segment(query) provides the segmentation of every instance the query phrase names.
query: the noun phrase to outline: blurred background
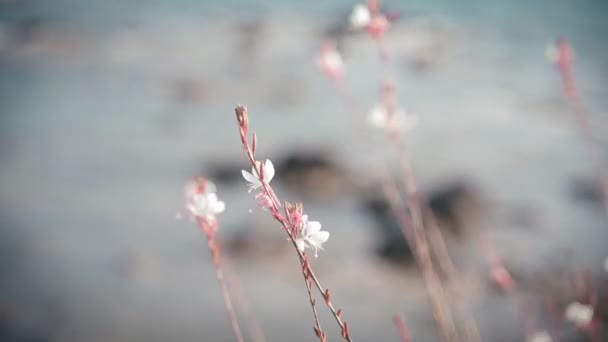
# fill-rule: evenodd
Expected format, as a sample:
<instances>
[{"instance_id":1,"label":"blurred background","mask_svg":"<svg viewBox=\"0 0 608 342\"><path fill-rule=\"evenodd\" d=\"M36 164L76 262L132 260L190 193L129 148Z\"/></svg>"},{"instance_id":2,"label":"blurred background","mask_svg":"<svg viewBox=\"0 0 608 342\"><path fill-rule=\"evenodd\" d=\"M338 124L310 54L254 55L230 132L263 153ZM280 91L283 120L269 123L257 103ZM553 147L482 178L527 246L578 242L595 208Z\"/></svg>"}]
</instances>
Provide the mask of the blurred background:
<instances>
[{"instance_id":1,"label":"blurred background","mask_svg":"<svg viewBox=\"0 0 608 342\"><path fill-rule=\"evenodd\" d=\"M272 159L278 171L274 187L281 200L303 201L306 212L332 234L313 267L340 307L356 341L398 341L391 315L404 313L414 341L438 341L422 281L382 199L376 167L387 161L397 169L396 153L380 132L373 133L373 144L361 139L352 122L366 123L366 113L349 111L315 65L315 56L324 40L336 40L346 63L346 84L363 109L374 106L383 74L375 46L365 34L347 30L352 1L191 0L153 1L0 0L0 341L233 341L204 237L189 220L175 220L184 205L183 185L196 174L213 179L228 210L220 217L222 242L269 341L313 341L312 322L297 259L278 227L245 190L241 169L249 169L240 145L233 109L238 102L249 105L251 128L259 134L258 156ZM419 126L407 136L421 192L440 221L485 341L523 341L523 332L516 307L487 280L488 269L479 250L479 237L486 233L520 284L520 294L532 302L542 294L567 299L568 274L589 269L599 284L607 284L602 264L608 253L608 230L590 158L562 92L559 75L545 57L545 47L559 35L567 36L576 53L575 68L579 91L590 112L604 152L607 147L608 109L608 2L597 0L478 1L414 0L383 2L385 10L400 14L387 36L400 102L419 119ZM563 341L587 340L568 326L556 330ZM325 309L320 308L331 342L340 336Z\"/></svg>"}]
</instances>

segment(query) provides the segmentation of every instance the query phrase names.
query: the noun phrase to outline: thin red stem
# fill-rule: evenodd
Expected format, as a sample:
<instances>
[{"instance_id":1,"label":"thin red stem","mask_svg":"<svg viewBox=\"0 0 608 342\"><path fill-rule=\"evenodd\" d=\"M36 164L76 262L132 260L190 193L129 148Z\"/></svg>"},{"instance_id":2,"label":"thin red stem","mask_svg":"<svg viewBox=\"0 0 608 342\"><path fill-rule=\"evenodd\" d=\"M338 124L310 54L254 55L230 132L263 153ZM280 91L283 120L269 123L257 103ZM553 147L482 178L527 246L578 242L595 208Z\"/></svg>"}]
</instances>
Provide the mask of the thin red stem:
<instances>
[{"instance_id":1,"label":"thin red stem","mask_svg":"<svg viewBox=\"0 0 608 342\"><path fill-rule=\"evenodd\" d=\"M220 253L219 248L212 234L207 234L207 240L213 263L216 273L216 277L220 287L222 294L225 307L230 319L231 325L237 342L244 342L241 331L238 323L238 319L233 307L229 292L225 282L220 260ZM202 230L206 230L205 227L208 223L199 218L198 223Z\"/></svg>"}]
</instances>

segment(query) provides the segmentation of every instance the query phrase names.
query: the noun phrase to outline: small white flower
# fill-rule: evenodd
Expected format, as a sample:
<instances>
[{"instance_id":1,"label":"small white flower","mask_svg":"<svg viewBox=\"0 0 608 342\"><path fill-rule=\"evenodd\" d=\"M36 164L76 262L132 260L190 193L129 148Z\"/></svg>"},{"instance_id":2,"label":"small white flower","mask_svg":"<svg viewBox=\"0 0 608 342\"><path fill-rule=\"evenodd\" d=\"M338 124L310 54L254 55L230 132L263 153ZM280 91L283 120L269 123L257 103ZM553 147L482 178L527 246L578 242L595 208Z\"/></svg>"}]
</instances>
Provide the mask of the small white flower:
<instances>
[{"instance_id":1,"label":"small white flower","mask_svg":"<svg viewBox=\"0 0 608 342\"><path fill-rule=\"evenodd\" d=\"M574 302L570 304L566 307L565 315L566 319L578 326L581 327L587 326L591 321L593 317L594 313L593 307L589 305L585 305L578 302Z\"/></svg>"},{"instance_id":2,"label":"small white flower","mask_svg":"<svg viewBox=\"0 0 608 342\"><path fill-rule=\"evenodd\" d=\"M261 161L256 161L256 166L258 173L252 166L252 172L250 173L242 169L242 174L245 179L249 184L247 185L248 193L259 188L262 187L262 182L258 174L263 170L263 177L266 184L270 183L275 174L275 170L272 162L267 158L263 165Z\"/></svg>"},{"instance_id":3,"label":"small white flower","mask_svg":"<svg viewBox=\"0 0 608 342\"><path fill-rule=\"evenodd\" d=\"M344 75L345 66L342 57L339 52L336 48L335 44L331 43L326 43L322 48L318 56L316 61L317 65L326 76L333 80L337 80L341 79Z\"/></svg>"},{"instance_id":4,"label":"small white flower","mask_svg":"<svg viewBox=\"0 0 608 342\"><path fill-rule=\"evenodd\" d=\"M187 203L186 208L193 216L203 218L209 220L213 220L217 214L222 213L225 209L225 202L219 201L217 195L214 193L207 192L205 193L195 194L190 196Z\"/></svg>"},{"instance_id":5,"label":"small white flower","mask_svg":"<svg viewBox=\"0 0 608 342\"><path fill-rule=\"evenodd\" d=\"M369 114L369 122L372 126L390 130L401 130L408 131L414 128L418 125L418 120L416 116L407 113L404 109L400 107L390 116L385 106L380 103L372 108Z\"/></svg>"},{"instance_id":6,"label":"small white flower","mask_svg":"<svg viewBox=\"0 0 608 342\"><path fill-rule=\"evenodd\" d=\"M553 43L551 43L546 47L545 52L545 56L549 62L553 63L557 63L559 56L559 51L557 46Z\"/></svg>"},{"instance_id":7,"label":"small white flower","mask_svg":"<svg viewBox=\"0 0 608 342\"><path fill-rule=\"evenodd\" d=\"M323 250L322 245L324 243L329 239L330 233L326 231L322 231L320 222L314 221L308 221L308 216L303 214L302 219L302 225L297 238L296 239L296 244L298 248L301 252L304 252L306 248L311 248L314 252L315 257L319 256L318 255L318 250Z\"/></svg>"},{"instance_id":8,"label":"small white flower","mask_svg":"<svg viewBox=\"0 0 608 342\"><path fill-rule=\"evenodd\" d=\"M353 28L363 28L367 26L371 21L371 14L367 6L360 4L354 6L350 16L350 22Z\"/></svg>"},{"instance_id":9,"label":"small white flower","mask_svg":"<svg viewBox=\"0 0 608 342\"><path fill-rule=\"evenodd\" d=\"M539 332L535 332L528 340L527 338L527 342L551 342L553 341L551 337L548 333L547 331L537 331Z\"/></svg>"}]
</instances>

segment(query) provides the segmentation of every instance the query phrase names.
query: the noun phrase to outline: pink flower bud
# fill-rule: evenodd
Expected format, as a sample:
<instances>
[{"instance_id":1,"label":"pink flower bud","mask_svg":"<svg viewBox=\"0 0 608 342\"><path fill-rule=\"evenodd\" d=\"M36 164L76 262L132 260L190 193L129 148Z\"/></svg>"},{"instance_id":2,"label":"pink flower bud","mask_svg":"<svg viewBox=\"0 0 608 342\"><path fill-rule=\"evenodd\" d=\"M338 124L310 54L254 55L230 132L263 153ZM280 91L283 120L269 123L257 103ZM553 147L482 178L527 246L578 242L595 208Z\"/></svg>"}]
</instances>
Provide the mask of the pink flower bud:
<instances>
[{"instance_id":1,"label":"pink flower bud","mask_svg":"<svg viewBox=\"0 0 608 342\"><path fill-rule=\"evenodd\" d=\"M508 271L502 266L494 266L491 270L491 276L493 281L501 288L505 291L510 291L512 290L517 286L514 280Z\"/></svg>"},{"instance_id":2,"label":"pink flower bud","mask_svg":"<svg viewBox=\"0 0 608 342\"><path fill-rule=\"evenodd\" d=\"M371 20L366 29L370 35L373 39L377 39L382 38L383 35L388 31L390 24L386 16L382 14L374 15Z\"/></svg>"}]
</instances>

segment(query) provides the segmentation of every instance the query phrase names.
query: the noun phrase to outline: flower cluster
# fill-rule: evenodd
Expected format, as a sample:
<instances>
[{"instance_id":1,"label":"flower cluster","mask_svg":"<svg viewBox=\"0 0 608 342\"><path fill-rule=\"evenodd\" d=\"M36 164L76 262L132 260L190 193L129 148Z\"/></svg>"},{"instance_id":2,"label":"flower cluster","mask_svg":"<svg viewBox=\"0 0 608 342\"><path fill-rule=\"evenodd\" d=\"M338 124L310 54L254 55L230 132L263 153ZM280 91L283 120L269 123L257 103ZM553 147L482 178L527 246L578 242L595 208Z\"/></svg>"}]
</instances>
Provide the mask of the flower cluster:
<instances>
[{"instance_id":1,"label":"flower cluster","mask_svg":"<svg viewBox=\"0 0 608 342\"><path fill-rule=\"evenodd\" d=\"M326 231L322 231L321 228L322 226L320 222L316 221L308 221L308 215L302 215L300 223L297 228L297 236L295 240L297 246L300 251L303 252L309 247L314 252L314 256L318 258L318 250L323 250L322 245L324 243L329 239L330 233Z\"/></svg>"},{"instance_id":2,"label":"flower cluster","mask_svg":"<svg viewBox=\"0 0 608 342\"><path fill-rule=\"evenodd\" d=\"M345 68L344 63L342 57L338 51L334 42L326 42L322 47L317 57L316 62L317 65L324 75L334 82L339 82L343 79L345 72Z\"/></svg>"},{"instance_id":3,"label":"flower cluster","mask_svg":"<svg viewBox=\"0 0 608 342\"><path fill-rule=\"evenodd\" d=\"M280 202L269 184L275 175L275 169L271 160L267 159L264 162L256 160L255 153L257 142L257 138L254 133L251 145L248 143L247 134L249 129L247 111L244 106L238 106L235 110L237 117L241 139L249 160L252 167L251 172L244 170L241 171L243 177L247 182L247 188L248 192L260 190L255 196L260 206L264 209L268 209L272 215L277 221L281 222L298 249L303 254L308 247L313 251L316 258L318 255L318 251L323 249L322 246L329 238L329 232L321 230L321 224L316 221L308 221L308 215L303 215L301 202L294 205L285 202L285 217L279 210Z\"/></svg>"},{"instance_id":4,"label":"flower cluster","mask_svg":"<svg viewBox=\"0 0 608 342\"><path fill-rule=\"evenodd\" d=\"M321 224L316 221L308 221L308 215L303 215L301 204L293 207L287 219L291 224L294 230L294 240L300 252L304 253L307 248L312 249L316 258L318 255L318 251L323 250L322 246L329 238L329 232L321 230ZM272 162L268 158L263 164L260 160L255 162L256 167L252 169L252 173L242 170L242 174L244 178L248 183L247 187L249 192L259 189L265 184L268 185L274 176L275 170ZM256 199L259 199L259 203L262 208L272 208L273 204L271 197L264 190L256 195Z\"/></svg>"},{"instance_id":5,"label":"flower cluster","mask_svg":"<svg viewBox=\"0 0 608 342\"><path fill-rule=\"evenodd\" d=\"M400 132L401 131L406 132L418 127L418 118L415 116L407 113L406 110L401 107L397 107L391 114L385 104L377 104L370 110L368 118L369 122L372 126L390 131Z\"/></svg>"},{"instance_id":6,"label":"flower cluster","mask_svg":"<svg viewBox=\"0 0 608 342\"><path fill-rule=\"evenodd\" d=\"M350 16L350 24L355 29L365 29L372 38L377 39L381 38L388 29L389 29L390 23L389 19L384 14L380 12L379 5L379 1L369 1L367 5L358 4L354 6Z\"/></svg>"},{"instance_id":7,"label":"flower cluster","mask_svg":"<svg viewBox=\"0 0 608 342\"><path fill-rule=\"evenodd\" d=\"M594 314L594 308L590 305L585 305L578 302L573 302L566 307L565 314L566 319L574 324L579 327L584 327L588 326L591 322L593 318Z\"/></svg>"},{"instance_id":8,"label":"flower cluster","mask_svg":"<svg viewBox=\"0 0 608 342\"><path fill-rule=\"evenodd\" d=\"M215 185L211 182L204 178L198 177L193 180L186 185L185 189L186 205L186 209L193 218L203 221L208 228L211 229L215 226L216 216L225 210L225 203L219 200L217 194L215 193L216 189Z\"/></svg>"}]
</instances>

